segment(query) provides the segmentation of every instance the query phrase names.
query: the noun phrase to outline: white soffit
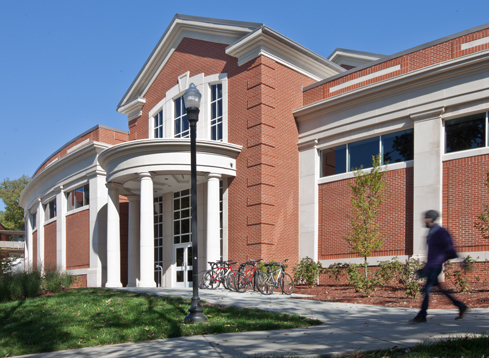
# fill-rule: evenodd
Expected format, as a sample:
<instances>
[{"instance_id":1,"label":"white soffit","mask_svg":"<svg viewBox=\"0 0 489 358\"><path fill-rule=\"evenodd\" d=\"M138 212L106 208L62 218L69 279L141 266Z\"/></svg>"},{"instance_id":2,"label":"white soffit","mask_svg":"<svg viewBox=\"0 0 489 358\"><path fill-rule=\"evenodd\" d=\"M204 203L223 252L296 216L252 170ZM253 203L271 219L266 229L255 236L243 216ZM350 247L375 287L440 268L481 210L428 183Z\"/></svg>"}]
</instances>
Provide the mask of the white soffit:
<instances>
[{"instance_id":1,"label":"white soffit","mask_svg":"<svg viewBox=\"0 0 489 358\"><path fill-rule=\"evenodd\" d=\"M233 43L253 30L245 27L217 24L176 18L164 36L153 51L131 86L117 107L123 106L130 100L137 97L143 97L165 65L181 41L184 37L226 44Z\"/></svg>"},{"instance_id":2,"label":"white soffit","mask_svg":"<svg viewBox=\"0 0 489 358\"><path fill-rule=\"evenodd\" d=\"M263 27L251 34L234 43L226 48L226 53L234 57L238 58L238 65L242 65L247 62L261 55L268 57L275 61L284 65L317 81L336 75L345 71L345 69L318 55L304 48L301 52L297 49L301 46L273 31L273 30ZM280 36L282 41L274 37ZM270 33L276 35L270 37Z\"/></svg>"}]
</instances>

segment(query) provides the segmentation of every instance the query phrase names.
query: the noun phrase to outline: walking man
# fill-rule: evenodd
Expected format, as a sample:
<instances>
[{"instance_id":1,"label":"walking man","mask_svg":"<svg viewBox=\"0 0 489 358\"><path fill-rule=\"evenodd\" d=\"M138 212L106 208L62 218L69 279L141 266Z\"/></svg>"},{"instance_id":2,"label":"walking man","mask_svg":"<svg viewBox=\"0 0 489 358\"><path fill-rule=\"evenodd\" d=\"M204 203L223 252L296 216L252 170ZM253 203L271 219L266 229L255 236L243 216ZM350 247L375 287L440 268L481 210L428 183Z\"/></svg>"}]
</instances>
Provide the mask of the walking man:
<instances>
[{"instance_id":1,"label":"walking man","mask_svg":"<svg viewBox=\"0 0 489 358\"><path fill-rule=\"evenodd\" d=\"M457 300L453 297L440 286L439 286L438 277L442 270L443 263L448 260L457 257L457 255L453 246L453 242L451 237L447 230L435 223L440 214L434 210L430 210L425 213L425 223L429 231L427 238L428 253L427 258L427 263L421 271L419 276L427 279L423 292L425 296L420 310L416 317L408 321L411 323L423 323L427 322L426 316L429 303L429 298L430 292L433 286L438 286L441 292L448 297L451 301L459 310L459 316L454 319L462 319L465 315L468 309L465 304Z\"/></svg>"}]
</instances>

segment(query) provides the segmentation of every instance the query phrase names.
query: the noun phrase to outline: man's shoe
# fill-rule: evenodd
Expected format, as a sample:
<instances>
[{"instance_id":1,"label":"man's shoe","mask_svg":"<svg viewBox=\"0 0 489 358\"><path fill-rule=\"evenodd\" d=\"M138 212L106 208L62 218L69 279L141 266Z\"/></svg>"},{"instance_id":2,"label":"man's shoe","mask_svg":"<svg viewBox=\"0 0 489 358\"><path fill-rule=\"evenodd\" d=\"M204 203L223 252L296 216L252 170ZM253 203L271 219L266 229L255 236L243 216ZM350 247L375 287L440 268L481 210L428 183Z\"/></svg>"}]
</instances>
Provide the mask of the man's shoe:
<instances>
[{"instance_id":1,"label":"man's shoe","mask_svg":"<svg viewBox=\"0 0 489 358\"><path fill-rule=\"evenodd\" d=\"M459 316L455 318L455 320L459 320L464 318L468 310L468 307L464 305L463 307L459 308Z\"/></svg>"},{"instance_id":2,"label":"man's shoe","mask_svg":"<svg viewBox=\"0 0 489 358\"><path fill-rule=\"evenodd\" d=\"M426 316L423 316L418 314L417 316L412 319L409 320L409 323L426 323L427 321Z\"/></svg>"}]
</instances>

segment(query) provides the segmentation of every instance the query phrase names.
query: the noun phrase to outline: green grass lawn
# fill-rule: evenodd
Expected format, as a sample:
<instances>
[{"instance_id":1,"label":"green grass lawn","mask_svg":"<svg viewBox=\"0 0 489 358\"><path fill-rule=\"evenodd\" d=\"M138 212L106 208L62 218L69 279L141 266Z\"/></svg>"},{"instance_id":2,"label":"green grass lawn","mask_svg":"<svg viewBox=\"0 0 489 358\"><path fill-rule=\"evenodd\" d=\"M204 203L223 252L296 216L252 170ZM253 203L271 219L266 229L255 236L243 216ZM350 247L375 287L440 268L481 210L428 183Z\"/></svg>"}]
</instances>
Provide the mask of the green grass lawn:
<instances>
[{"instance_id":1,"label":"green grass lawn","mask_svg":"<svg viewBox=\"0 0 489 358\"><path fill-rule=\"evenodd\" d=\"M203 304L204 312L210 322L199 324L184 324L183 321L188 312L190 301L177 297L160 297L152 295L92 288L66 291L52 296L40 297L4 303L0 303L0 357L52 351L93 346L203 334L226 333L290 328L316 325L322 322L294 315L279 314L255 309L243 309L232 307Z\"/></svg>"}]
</instances>

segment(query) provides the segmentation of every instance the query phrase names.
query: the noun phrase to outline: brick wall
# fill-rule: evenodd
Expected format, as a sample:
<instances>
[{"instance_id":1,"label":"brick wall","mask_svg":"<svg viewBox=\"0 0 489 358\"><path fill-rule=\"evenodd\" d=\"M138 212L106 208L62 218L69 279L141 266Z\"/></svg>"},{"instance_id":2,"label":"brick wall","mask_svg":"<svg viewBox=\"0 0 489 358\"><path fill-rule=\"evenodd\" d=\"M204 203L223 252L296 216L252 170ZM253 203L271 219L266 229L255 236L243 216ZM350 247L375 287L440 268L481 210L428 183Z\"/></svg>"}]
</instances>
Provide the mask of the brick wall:
<instances>
[{"instance_id":1,"label":"brick wall","mask_svg":"<svg viewBox=\"0 0 489 358\"><path fill-rule=\"evenodd\" d=\"M443 163L443 203L442 218L443 224L451 233L460 252L489 251L489 242L483 239L479 231L474 228L474 223L478 215L482 212L484 204L489 204L489 195L485 186L486 178L486 172L489 167L489 155L478 156L448 161Z\"/></svg>"},{"instance_id":2,"label":"brick wall","mask_svg":"<svg viewBox=\"0 0 489 358\"><path fill-rule=\"evenodd\" d=\"M89 268L89 210L83 210L83 211L70 215L66 216L66 265L68 270L72 269Z\"/></svg>"},{"instance_id":3,"label":"brick wall","mask_svg":"<svg viewBox=\"0 0 489 358\"><path fill-rule=\"evenodd\" d=\"M178 76L190 70L190 77L203 72L205 76L220 73L228 73L228 134L229 142L243 146L242 152L237 159L237 176L229 181L229 254L231 259L242 261L247 258L259 258L280 260L284 258L296 259L298 255L298 132L292 110L302 105L302 87L313 83L314 81L262 56L238 67L236 59L225 54L226 45L184 38L146 94L146 101L140 117L129 122L131 140L148 138L148 112L165 96L167 91L178 83Z\"/></svg>"},{"instance_id":4,"label":"brick wall","mask_svg":"<svg viewBox=\"0 0 489 358\"><path fill-rule=\"evenodd\" d=\"M33 270L36 270L37 268L37 230L32 234L32 242L33 246L32 248L33 266Z\"/></svg>"},{"instance_id":5,"label":"brick wall","mask_svg":"<svg viewBox=\"0 0 489 358\"><path fill-rule=\"evenodd\" d=\"M460 57L476 52L489 49L489 43L464 50L461 49L462 44L489 36L489 29L485 29L438 44L433 46L409 53L405 55L343 76L307 90L303 92L304 104L306 105L360 88L391 78L442 62ZM401 66L399 70L380 76L331 92L330 88L388 68L397 65Z\"/></svg>"},{"instance_id":6,"label":"brick wall","mask_svg":"<svg viewBox=\"0 0 489 358\"><path fill-rule=\"evenodd\" d=\"M381 207L377 217L380 227L384 229L385 240L382 249L376 252L371 256L388 256L411 255L413 248L412 244L413 230L413 167L389 171L385 175L388 190L392 195ZM344 238L351 230L347 214L351 214L351 189L347 183L353 183L353 179L349 179L319 185L319 260L326 260L352 258L357 257L350 249Z\"/></svg>"},{"instance_id":7,"label":"brick wall","mask_svg":"<svg viewBox=\"0 0 489 358\"><path fill-rule=\"evenodd\" d=\"M57 224L55 220L44 227L44 269L47 270L56 269L57 267L56 239Z\"/></svg>"},{"instance_id":8,"label":"brick wall","mask_svg":"<svg viewBox=\"0 0 489 358\"><path fill-rule=\"evenodd\" d=\"M99 127L81 137L70 143L55 154L46 160L46 161L37 171L34 176L35 176L43 170L55 159L60 159L68 154L68 150L88 139L90 143L91 142L95 141L109 144L113 145L128 141L128 136L126 133L122 133L104 128Z\"/></svg>"},{"instance_id":9,"label":"brick wall","mask_svg":"<svg viewBox=\"0 0 489 358\"><path fill-rule=\"evenodd\" d=\"M71 286L72 288L87 287L87 275L75 275L75 280L73 284Z\"/></svg>"}]
</instances>

